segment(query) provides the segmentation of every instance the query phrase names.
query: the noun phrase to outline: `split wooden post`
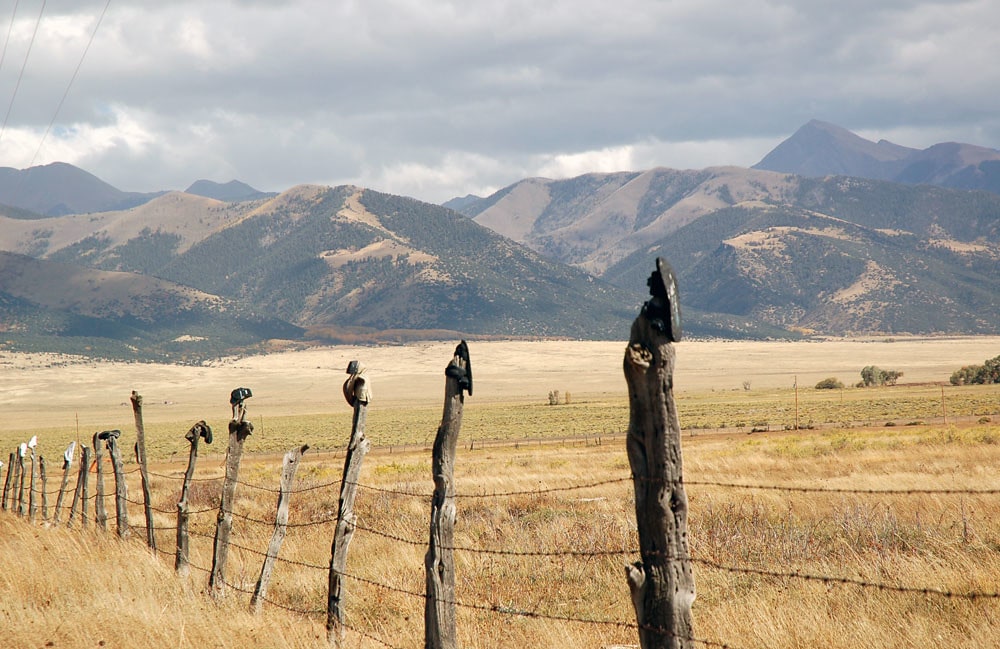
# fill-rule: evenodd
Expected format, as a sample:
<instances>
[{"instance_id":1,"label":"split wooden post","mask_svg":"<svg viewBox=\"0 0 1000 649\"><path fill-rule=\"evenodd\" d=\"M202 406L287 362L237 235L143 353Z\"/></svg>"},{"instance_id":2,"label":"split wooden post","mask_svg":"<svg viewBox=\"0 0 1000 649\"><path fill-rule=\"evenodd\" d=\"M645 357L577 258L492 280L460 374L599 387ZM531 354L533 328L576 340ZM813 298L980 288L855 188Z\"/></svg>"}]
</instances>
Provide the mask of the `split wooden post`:
<instances>
[{"instance_id":1,"label":"split wooden post","mask_svg":"<svg viewBox=\"0 0 1000 649\"><path fill-rule=\"evenodd\" d=\"M89 490L88 483L89 471L92 455L91 451L88 447L83 446L81 452L81 462L75 491L67 526L72 527L75 518L79 507L81 514L81 524L85 529L87 526Z\"/></svg>"},{"instance_id":2,"label":"split wooden post","mask_svg":"<svg viewBox=\"0 0 1000 649\"><path fill-rule=\"evenodd\" d=\"M41 484L40 500L42 517L43 520L48 520L47 478L46 465L44 456L39 456L39 469Z\"/></svg>"},{"instance_id":3,"label":"split wooden post","mask_svg":"<svg viewBox=\"0 0 1000 649\"><path fill-rule=\"evenodd\" d=\"M116 491L115 501L116 505L116 527L118 537L123 540L127 539L130 531L128 522L127 503L127 483L125 478L121 456L117 441L121 433L118 429L101 433L104 437L111 459L115 479Z\"/></svg>"},{"instance_id":4,"label":"split wooden post","mask_svg":"<svg viewBox=\"0 0 1000 649\"><path fill-rule=\"evenodd\" d=\"M229 421L229 444L226 457L226 471L214 542L212 567L209 582L210 593L213 598L220 599L226 595L225 569L228 553L236 488L241 458L245 440L254 430L251 422L243 420L241 415L241 419Z\"/></svg>"},{"instance_id":5,"label":"split wooden post","mask_svg":"<svg viewBox=\"0 0 1000 649\"><path fill-rule=\"evenodd\" d=\"M25 464L24 460L27 450L27 445L23 443L19 446L17 462L18 462L18 471L17 476L18 480L17 503L16 511L19 516L25 516L27 512L27 507L25 499Z\"/></svg>"},{"instance_id":6,"label":"split wooden post","mask_svg":"<svg viewBox=\"0 0 1000 649\"><path fill-rule=\"evenodd\" d=\"M155 529L152 510L147 458L145 448L145 438L142 411L142 396L133 390L130 398L133 410L137 435L137 440L135 444L135 454L140 470L140 475L146 526L146 543L155 553L156 547Z\"/></svg>"},{"instance_id":7,"label":"split wooden post","mask_svg":"<svg viewBox=\"0 0 1000 649\"><path fill-rule=\"evenodd\" d=\"M444 411L434 444L432 455L432 473L435 486L432 501L429 548L425 556L426 587L425 610L425 649L457 649L455 602L455 577L453 555L454 524L456 516L454 477L455 452L461 427L465 391L472 395L472 376L467 343L463 340L456 348L453 358L445 370L446 377Z\"/></svg>"},{"instance_id":8,"label":"split wooden post","mask_svg":"<svg viewBox=\"0 0 1000 649\"><path fill-rule=\"evenodd\" d=\"M37 517L39 503L38 492L38 464L35 451L35 438L32 438L29 448L31 453L30 462L29 505L28 510L30 522L34 522Z\"/></svg>"},{"instance_id":9,"label":"split wooden post","mask_svg":"<svg viewBox=\"0 0 1000 649\"><path fill-rule=\"evenodd\" d=\"M305 445L287 452L284 456L280 482L275 527L255 589L251 599L251 606L255 613L259 613L266 599L267 591L275 562L286 534L289 511L291 492L295 474L303 454L308 450L309 445Z\"/></svg>"},{"instance_id":10,"label":"split wooden post","mask_svg":"<svg viewBox=\"0 0 1000 649\"><path fill-rule=\"evenodd\" d=\"M92 440L94 457L96 465L96 488L95 511L96 526L103 530L107 531L107 515L105 499L104 478L103 449L103 445L100 438L101 433L99 432L93 434Z\"/></svg>"},{"instance_id":11,"label":"split wooden post","mask_svg":"<svg viewBox=\"0 0 1000 649\"><path fill-rule=\"evenodd\" d=\"M645 649L689 649L694 647L691 605L696 597L687 536L687 499L683 481L680 427L672 391L675 354L673 343L680 339L680 316L676 285L672 270L662 259L657 259L657 269L648 280L653 298L645 304L633 324L624 360L624 372L628 386L630 409L627 450L634 482L635 504L641 561L625 568L639 627L640 648Z\"/></svg>"},{"instance_id":12,"label":"split wooden post","mask_svg":"<svg viewBox=\"0 0 1000 649\"><path fill-rule=\"evenodd\" d=\"M328 581L327 630L328 641L336 647L343 643L343 574L346 569L348 550L355 530L356 516L354 509L357 486L364 458L371 445L365 434L366 417L368 398L363 393L364 401L358 398L357 391L353 386L349 395L345 387L345 395L350 403L353 397L353 410L352 430L346 454L339 499L337 523L331 550L331 558Z\"/></svg>"},{"instance_id":13,"label":"split wooden post","mask_svg":"<svg viewBox=\"0 0 1000 649\"><path fill-rule=\"evenodd\" d=\"M190 573L189 558L189 545L188 524L189 520L188 499L190 485L193 477L198 452L199 440L204 438L208 444L212 442L212 431L206 422L202 420L193 425L185 436L190 443L190 449L188 466L183 481L180 499L177 504L178 517L177 521L175 571L182 576L186 576Z\"/></svg>"},{"instance_id":14,"label":"split wooden post","mask_svg":"<svg viewBox=\"0 0 1000 649\"><path fill-rule=\"evenodd\" d=\"M0 502L3 511L7 511L8 507L9 497L16 460L16 453L10 453L7 467L7 471L2 494L2 499Z\"/></svg>"},{"instance_id":15,"label":"split wooden post","mask_svg":"<svg viewBox=\"0 0 1000 649\"><path fill-rule=\"evenodd\" d=\"M71 468L76 442L71 442L64 453L63 474L61 483L55 507L54 518L54 522L58 523L59 521L65 493L68 484L69 474Z\"/></svg>"}]
</instances>

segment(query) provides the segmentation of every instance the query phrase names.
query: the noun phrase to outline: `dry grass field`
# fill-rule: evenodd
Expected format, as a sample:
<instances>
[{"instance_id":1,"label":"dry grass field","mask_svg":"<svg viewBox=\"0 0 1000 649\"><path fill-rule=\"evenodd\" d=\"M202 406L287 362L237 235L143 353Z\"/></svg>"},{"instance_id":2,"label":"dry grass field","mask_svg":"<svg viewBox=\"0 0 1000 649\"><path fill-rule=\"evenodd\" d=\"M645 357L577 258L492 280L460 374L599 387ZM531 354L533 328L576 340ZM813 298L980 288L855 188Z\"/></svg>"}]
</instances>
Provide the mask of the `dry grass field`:
<instances>
[{"instance_id":1,"label":"dry grass field","mask_svg":"<svg viewBox=\"0 0 1000 649\"><path fill-rule=\"evenodd\" d=\"M347 360L358 357L368 364L376 387L368 425L375 448L365 461L357 504L359 523L347 569L347 647L412 649L423 645L423 568L431 489L429 444L441 414L444 369L454 345L429 344L386 348L340 348L225 361L206 368L116 365L42 357L0 357L0 459L34 433L42 453L57 459L70 438L87 442L96 430L121 427L126 449L135 440L128 391L142 392L151 450L159 554L146 551L138 528L126 544L111 532L53 523L51 519L33 524L9 511L0 512L0 645L14 647L323 647L326 579L341 470L351 414L339 393ZM774 343L683 343L678 346L677 397L681 413L697 599L694 608L696 646L751 649L945 646L963 648L1000 646L1000 386L942 388L952 370L1000 354L997 338L882 342ZM637 559L632 492L623 440L615 435L628 419L621 363L624 343L561 343L472 343L475 395L467 399L456 476L459 496L455 543L460 646L472 649L507 647L608 647L638 643L623 566ZM188 447L181 436L196 419L207 418L220 438L229 415L228 392L244 383L255 390L248 404L257 430L248 442L234 514L234 546L227 573L233 588L221 604L205 595L222 472L221 444L200 458L192 496L192 574L180 579L172 570L176 503ZM252 615L247 606L271 534L281 452L303 442L313 445L299 470L288 532L263 614ZM852 385L868 363L905 372L895 388L814 391L811 385L830 375ZM547 393L555 389L573 394L569 404L548 406ZM48 490L58 489L59 463L50 460ZM799 423L816 429L786 430L794 420L797 375ZM129 505L130 525L143 525L141 506ZM130 498L140 498L136 472L128 474ZM768 432L749 433L765 421Z\"/></svg>"}]
</instances>

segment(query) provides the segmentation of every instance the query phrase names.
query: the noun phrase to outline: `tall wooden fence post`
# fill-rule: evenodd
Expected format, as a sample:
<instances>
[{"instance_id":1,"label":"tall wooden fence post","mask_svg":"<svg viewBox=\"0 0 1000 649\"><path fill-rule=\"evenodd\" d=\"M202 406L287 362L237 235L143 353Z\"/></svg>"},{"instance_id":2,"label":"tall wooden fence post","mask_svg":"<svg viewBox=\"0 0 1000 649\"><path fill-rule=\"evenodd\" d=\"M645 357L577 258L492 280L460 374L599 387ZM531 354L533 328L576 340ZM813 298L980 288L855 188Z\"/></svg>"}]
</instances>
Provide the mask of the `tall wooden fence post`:
<instances>
[{"instance_id":1,"label":"tall wooden fence post","mask_svg":"<svg viewBox=\"0 0 1000 649\"><path fill-rule=\"evenodd\" d=\"M212 444L212 431L206 422L202 420L193 425L185 436L190 443L190 449L188 466L183 481L180 499L177 504L178 517L177 521L176 544L175 571L182 576L186 576L190 573L189 558L189 545L188 524L189 520L188 499L189 490L196 464L199 443L200 439L205 439L207 443Z\"/></svg>"},{"instance_id":2,"label":"tall wooden fence post","mask_svg":"<svg viewBox=\"0 0 1000 649\"><path fill-rule=\"evenodd\" d=\"M668 264L657 258L657 268L649 280L651 300L647 301L633 324L624 360L624 371L629 393L630 415L627 439L627 450L634 483L636 519L642 560L625 568L639 627L640 648L645 649L689 649L694 647L691 605L696 597L687 536L687 499L683 481L680 427L672 391L675 354L672 342L679 341L681 336L679 304L675 278Z\"/></svg>"},{"instance_id":3,"label":"tall wooden fence post","mask_svg":"<svg viewBox=\"0 0 1000 649\"><path fill-rule=\"evenodd\" d=\"M237 398L237 391L246 390L246 396L250 396L247 388L239 388L233 391L231 401L234 411L234 419L229 422L229 443L226 456L226 470L214 541L213 560L209 582L210 593L213 598L220 599L226 595L225 575L225 565L227 561L236 488L241 458L245 440L253 431L252 423L245 420L246 410L243 404L243 397Z\"/></svg>"},{"instance_id":4,"label":"tall wooden fence post","mask_svg":"<svg viewBox=\"0 0 1000 649\"><path fill-rule=\"evenodd\" d=\"M77 482L67 526L72 527L79 506L81 514L81 524L83 528L87 527L89 492L88 483L89 471L92 455L91 451L88 447L83 446L81 452L81 465L78 474Z\"/></svg>"},{"instance_id":5,"label":"tall wooden fence post","mask_svg":"<svg viewBox=\"0 0 1000 649\"><path fill-rule=\"evenodd\" d=\"M54 522L58 523L60 518L61 510L67 486L75 450L76 442L71 442L64 453L63 474L61 484L57 498L54 515Z\"/></svg>"},{"instance_id":6,"label":"tall wooden fence post","mask_svg":"<svg viewBox=\"0 0 1000 649\"><path fill-rule=\"evenodd\" d=\"M434 444L432 456L432 473L435 486L432 501L429 548L425 556L426 588L425 609L425 649L456 649L457 643L455 604L455 579L453 553L454 524L456 516L454 478L454 465L456 446L461 427L465 391L472 395L472 375L468 347L464 339L456 348L453 358L445 370L446 377L444 411Z\"/></svg>"},{"instance_id":7,"label":"tall wooden fence post","mask_svg":"<svg viewBox=\"0 0 1000 649\"><path fill-rule=\"evenodd\" d=\"M44 456L39 456L39 469L41 484L41 491L40 495L42 520L49 520L48 509L47 474Z\"/></svg>"},{"instance_id":8,"label":"tall wooden fence post","mask_svg":"<svg viewBox=\"0 0 1000 649\"><path fill-rule=\"evenodd\" d=\"M3 488L2 499L2 510L7 512L8 508L9 497L12 480L16 462L16 453L12 452L9 456L6 475Z\"/></svg>"},{"instance_id":9,"label":"tall wooden fence post","mask_svg":"<svg viewBox=\"0 0 1000 649\"><path fill-rule=\"evenodd\" d=\"M343 642L343 574L346 569L348 550L355 530L356 518L354 503L363 460L370 447L370 443L365 434L367 406L371 398L371 385L358 361L352 361L348 366L348 373L352 375L345 382L343 391L348 404L353 406L352 430L346 453L339 500L337 524L331 548L331 558L328 581L327 632L328 642L338 647Z\"/></svg>"},{"instance_id":10,"label":"tall wooden fence post","mask_svg":"<svg viewBox=\"0 0 1000 649\"><path fill-rule=\"evenodd\" d=\"M251 599L251 606L256 613L260 612L267 595L267 591L275 562L286 534L292 485L302 456L308 449L308 445L304 445L299 448L287 452L284 457L280 482L275 527L255 589Z\"/></svg>"},{"instance_id":11,"label":"tall wooden fence post","mask_svg":"<svg viewBox=\"0 0 1000 649\"><path fill-rule=\"evenodd\" d=\"M27 512L27 507L25 499L25 457L27 453L27 444L21 443L18 450L18 468L17 479L18 477L17 506L16 511L19 516L25 516Z\"/></svg>"},{"instance_id":12,"label":"tall wooden fence post","mask_svg":"<svg viewBox=\"0 0 1000 649\"><path fill-rule=\"evenodd\" d=\"M107 515L105 499L104 478L103 446L100 436L103 433L98 432L93 435L92 439L94 458L96 465L96 488L95 511L95 519L97 527L103 530L107 531Z\"/></svg>"},{"instance_id":13,"label":"tall wooden fence post","mask_svg":"<svg viewBox=\"0 0 1000 649\"><path fill-rule=\"evenodd\" d=\"M140 470L140 475L146 526L146 541L149 548L156 552L156 544L155 529L152 510L147 458L145 448L145 438L142 411L142 396L133 390L130 398L133 410L137 435L137 440L135 446L135 454Z\"/></svg>"},{"instance_id":14,"label":"tall wooden fence post","mask_svg":"<svg viewBox=\"0 0 1000 649\"><path fill-rule=\"evenodd\" d=\"M28 445L30 452L30 464L29 503L29 520L32 522L36 521L39 504L38 489L38 474L39 469L35 450L37 443L36 437L32 437Z\"/></svg>"},{"instance_id":15,"label":"tall wooden fence post","mask_svg":"<svg viewBox=\"0 0 1000 649\"><path fill-rule=\"evenodd\" d=\"M115 479L116 491L115 501L116 505L116 523L117 535L123 540L129 537L129 527L127 509L127 484L124 474L121 456L117 441L121 433L118 429L101 432L101 437L106 443L111 459Z\"/></svg>"}]
</instances>

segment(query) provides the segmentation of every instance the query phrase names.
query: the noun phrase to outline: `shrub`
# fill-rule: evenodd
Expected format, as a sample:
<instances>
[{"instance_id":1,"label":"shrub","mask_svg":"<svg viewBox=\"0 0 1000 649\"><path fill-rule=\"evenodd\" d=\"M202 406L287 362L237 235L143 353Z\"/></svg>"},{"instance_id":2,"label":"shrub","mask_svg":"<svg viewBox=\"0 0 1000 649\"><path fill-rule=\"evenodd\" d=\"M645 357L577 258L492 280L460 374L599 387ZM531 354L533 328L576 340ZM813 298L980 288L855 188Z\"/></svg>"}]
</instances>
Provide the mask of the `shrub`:
<instances>
[{"instance_id":1,"label":"shrub","mask_svg":"<svg viewBox=\"0 0 1000 649\"><path fill-rule=\"evenodd\" d=\"M822 389L843 389L844 385L841 381L834 377L830 377L822 380L815 385L815 389L819 390Z\"/></svg>"}]
</instances>

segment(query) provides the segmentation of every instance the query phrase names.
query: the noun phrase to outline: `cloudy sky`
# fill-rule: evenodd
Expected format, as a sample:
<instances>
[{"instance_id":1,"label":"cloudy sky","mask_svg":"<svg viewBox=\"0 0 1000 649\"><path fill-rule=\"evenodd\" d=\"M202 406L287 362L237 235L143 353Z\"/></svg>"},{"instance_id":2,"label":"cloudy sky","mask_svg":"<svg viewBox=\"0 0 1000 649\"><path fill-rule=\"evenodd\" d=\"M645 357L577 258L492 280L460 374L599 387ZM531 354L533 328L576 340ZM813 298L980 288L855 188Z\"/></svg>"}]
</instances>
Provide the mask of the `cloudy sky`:
<instances>
[{"instance_id":1,"label":"cloudy sky","mask_svg":"<svg viewBox=\"0 0 1000 649\"><path fill-rule=\"evenodd\" d=\"M931 0L326 0L10 0L0 3L0 115L0 165L20 169L56 161L70 162L127 191L182 189L201 177L223 183L235 178L267 191L280 191L299 183L355 184L435 202L470 193L484 195L527 176L565 177L592 171L751 165L811 118L832 122L868 137L921 148L944 140L1000 147L1000 2Z\"/></svg>"}]
</instances>

